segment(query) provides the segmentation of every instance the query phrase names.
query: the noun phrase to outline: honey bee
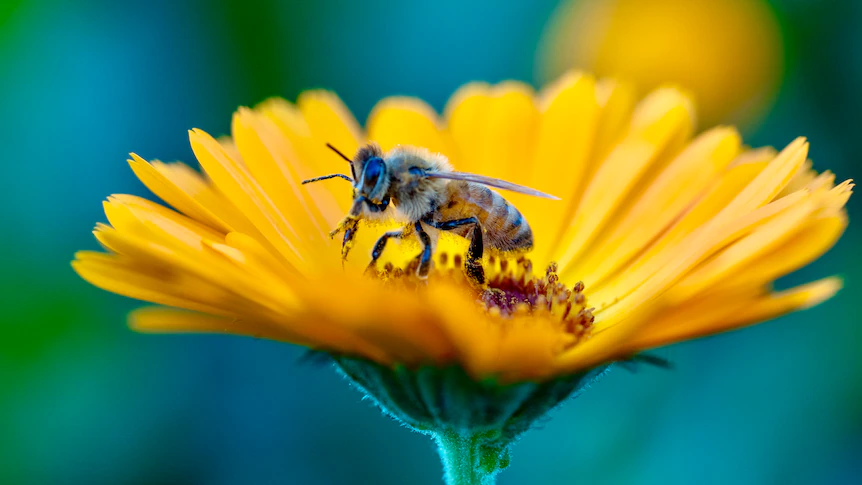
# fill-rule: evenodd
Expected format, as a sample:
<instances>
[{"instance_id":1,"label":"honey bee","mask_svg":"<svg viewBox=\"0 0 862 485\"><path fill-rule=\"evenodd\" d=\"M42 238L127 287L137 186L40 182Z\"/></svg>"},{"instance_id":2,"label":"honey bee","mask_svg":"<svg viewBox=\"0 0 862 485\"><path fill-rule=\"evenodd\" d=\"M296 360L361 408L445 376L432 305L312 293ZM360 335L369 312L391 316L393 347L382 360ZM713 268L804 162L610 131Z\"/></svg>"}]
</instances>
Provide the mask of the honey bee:
<instances>
[{"instance_id":1,"label":"honey bee","mask_svg":"<svg viewBox=\"0 0 862 485\"><path fill-rule=\"evenodd\" d=\"M385 154L378 145L371 143L360 148L352 160L331 145L326 146L350 163L352 177L342 174L333 174L302 181L303 184L340 177L353 185L353 203L348 213L331 233L331 238L343 231L342 259L346 259L354 240L360 219L373 220L393 218L406 222L401 229L384 233L373 247L369 268L374 268L389 239L406 237L415 233L422 245L422 251L418 256L417 277L427 279L432 259L432 239L425 227L451 232L470 241L465 260L465 270L469 277L482 284L485 278L481 261L485 248L500 254L524 252L533 247L533 235L529 225L521 213L508 201L489 187L497 188L550 199L558 198L523 186L480 175L453 171L446 157L421 148L398 145Z\"/></svg>"}]
</instances>

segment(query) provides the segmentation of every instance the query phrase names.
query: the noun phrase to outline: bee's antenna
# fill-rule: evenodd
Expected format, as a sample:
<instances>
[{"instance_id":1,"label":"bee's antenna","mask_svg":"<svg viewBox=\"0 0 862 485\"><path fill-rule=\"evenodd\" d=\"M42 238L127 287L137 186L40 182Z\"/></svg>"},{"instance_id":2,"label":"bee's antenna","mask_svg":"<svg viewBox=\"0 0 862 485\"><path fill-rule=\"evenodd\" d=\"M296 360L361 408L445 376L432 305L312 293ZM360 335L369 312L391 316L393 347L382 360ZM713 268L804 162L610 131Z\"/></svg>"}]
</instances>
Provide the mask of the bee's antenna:
<instances>
[{"instance_id":1,"label":"bee's antenna","mask_svg":"<svg viewBox=\"0 0 862 485\"><path fill-rule=\"evenodd\" d=\"M348 162L352 163L352 160L332 145L330 143L326 143L326 146L337 154L342 158Z\"/></svg>"},{"instance_id":2,"label":"bee's antenna","mask_svg":"<svg viewBox=\"0 0 862 485\"><path fill-rule=\"evenodd\" d=\"M326 143L326 146L333 151L350 164L352 174L355 180L356 176L356 175L352 160L332 145L330 143Z\"/></svg>"},{"instance_id":3,"label":"bee's antenna","mask_svg":"<svg viewBox=\"0 0 862 485\"><path fill-rule=\"evenodd\" d=\"M335 178L340 178L348 181L353 183L353 179L343 174L331 174L327 175L318 177L310 179L304 180L300 183L305 184Z\"/></svg>"}]
</instances>

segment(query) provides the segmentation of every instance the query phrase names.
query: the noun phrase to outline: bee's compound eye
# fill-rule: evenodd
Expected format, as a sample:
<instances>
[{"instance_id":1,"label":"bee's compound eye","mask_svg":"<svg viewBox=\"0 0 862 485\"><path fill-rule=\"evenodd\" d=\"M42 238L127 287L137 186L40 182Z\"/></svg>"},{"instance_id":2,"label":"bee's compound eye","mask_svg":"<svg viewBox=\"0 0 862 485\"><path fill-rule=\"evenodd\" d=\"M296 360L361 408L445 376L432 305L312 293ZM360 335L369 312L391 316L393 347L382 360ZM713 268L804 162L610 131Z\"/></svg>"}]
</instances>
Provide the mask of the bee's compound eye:
<instances>
[{"instance_id":1,"label":"bee's compound eye","mask_svg":"<svg viewBox=\"0 0 862 485\"><path fill-rule=\"evenodd\" d=\"M378 157L373 157L366 162L363 173L364 187L368 189L374 188L377 184L385 169L385 165L382 159Z\"/></svg>"}]
</instances>

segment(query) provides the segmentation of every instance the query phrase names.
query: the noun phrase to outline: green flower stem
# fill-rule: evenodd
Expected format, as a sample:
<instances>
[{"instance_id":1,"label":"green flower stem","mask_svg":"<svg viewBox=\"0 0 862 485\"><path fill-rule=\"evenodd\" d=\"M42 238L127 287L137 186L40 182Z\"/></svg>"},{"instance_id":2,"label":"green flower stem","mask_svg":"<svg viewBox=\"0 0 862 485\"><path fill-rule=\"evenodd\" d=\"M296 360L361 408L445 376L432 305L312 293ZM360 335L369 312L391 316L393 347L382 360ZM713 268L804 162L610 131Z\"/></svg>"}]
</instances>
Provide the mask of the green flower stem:
<instances>
[{"instance_id":1,"label":"green flower stem","mask_svg":"<svg viewBox=\"0 0 862 485\"><path fill-rule=\"evenodd\" d=\"M565 400L577 395L607 372L608 366L603 366L580 373L541 382L524 382L509 384L500 384L490 378L477 381L461 367L452 365L444 367L424 366L414 369L401 365L385 366L363 359L334 355L333 358L338 369L353 385L367 396L385 413L411 429L435 438L445 470L445 477L447 485L494 485L496 475L510 464L510 446L540 419Z\"/></svg>"},{"instance_id":2,"label":"green flower stem","mask_svg":"<svg viewBox=\"0 0 862 485\"><path fill-rule=\"evenodd\" d=\"M507 466L509 461L508 446L504 445L498 445L488 439L488 433L472 434L450 430L435 433L438 449L445 471L445 478L447 485L494 485L496 481L495 475Z\"/></svg>"}]
</instances>

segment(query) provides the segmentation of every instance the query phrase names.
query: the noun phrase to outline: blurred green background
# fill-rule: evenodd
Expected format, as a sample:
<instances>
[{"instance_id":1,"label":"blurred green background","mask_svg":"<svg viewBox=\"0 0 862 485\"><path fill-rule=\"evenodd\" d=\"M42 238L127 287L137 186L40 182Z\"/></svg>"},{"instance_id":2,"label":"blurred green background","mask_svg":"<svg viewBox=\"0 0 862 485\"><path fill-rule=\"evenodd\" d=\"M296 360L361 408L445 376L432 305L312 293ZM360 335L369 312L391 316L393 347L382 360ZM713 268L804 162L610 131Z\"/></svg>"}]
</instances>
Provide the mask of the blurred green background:
<instances>
[{"instance_id":1,"label":"blurred green background","mask_svg":"<svg viewBox=\"0 0 862 485\"><path fill-rule=\"evenodd\" d=\"M90 287L70 271L73 251L98 247L89 230L103 216L100 202L110 193L147 194L124 161L131 150L147 158L193 161L185 130L196 126L215 134L228 132L231 111L277 94L293 100L303 88L334 88L362 121L378 98L393 94L419 95L440 110L447 96L465 81L517 79L539 84L568 62L603 72L635 64L625 45L603 50L598 43L604 23L578 17L557 0L404 2L399 0L294 2L269 0L153 1L139 2L6 0L0 7L0 124L4 146L0 190L2 318L0 338L0 484L438 484L442 473L432 443L383 417L328 368L298 363L299 349L270 342L223 336L146 336L129 332L123 318L136 303ZM837 298L815 309L742 331L659 350L676 369L618 370L516 445L513 464L498 483L595 484L841 484L862 482L862 333L860 326L859 196L850 200L851 227L836 247L818 262L781 282L789 285L836 273L846 276L846 287ZM862 122L862 4L853 1L783 0L734 0L769 15L735 49L713 58L690 48L729 45L738 32L716 21L711 29L688 28L703 40L670 42L687 48L690 70L704 69L713 82L694 94L729 110L704 112L703 122L741 121L748 144L783 146L799 134L810 137L815 168L835 170L840 180L855 177L862 159L858 142ZM655 21L656 11L646 3L626 20L641 29ZM554 34L559 26L588 25L586 35ZM665 9L657 26L667 35L675 11ZM733 83L753 72L754 85L737 89ZM662 66L643 60L656 78L663 79ZM766 55L778 61L773 67L748 56ZM659 46L664 59L677 59L674 49ZM645 43L655 34L635 31ZM591 0L611 9L615 1Z\"/></svg>"}]
</instances>

